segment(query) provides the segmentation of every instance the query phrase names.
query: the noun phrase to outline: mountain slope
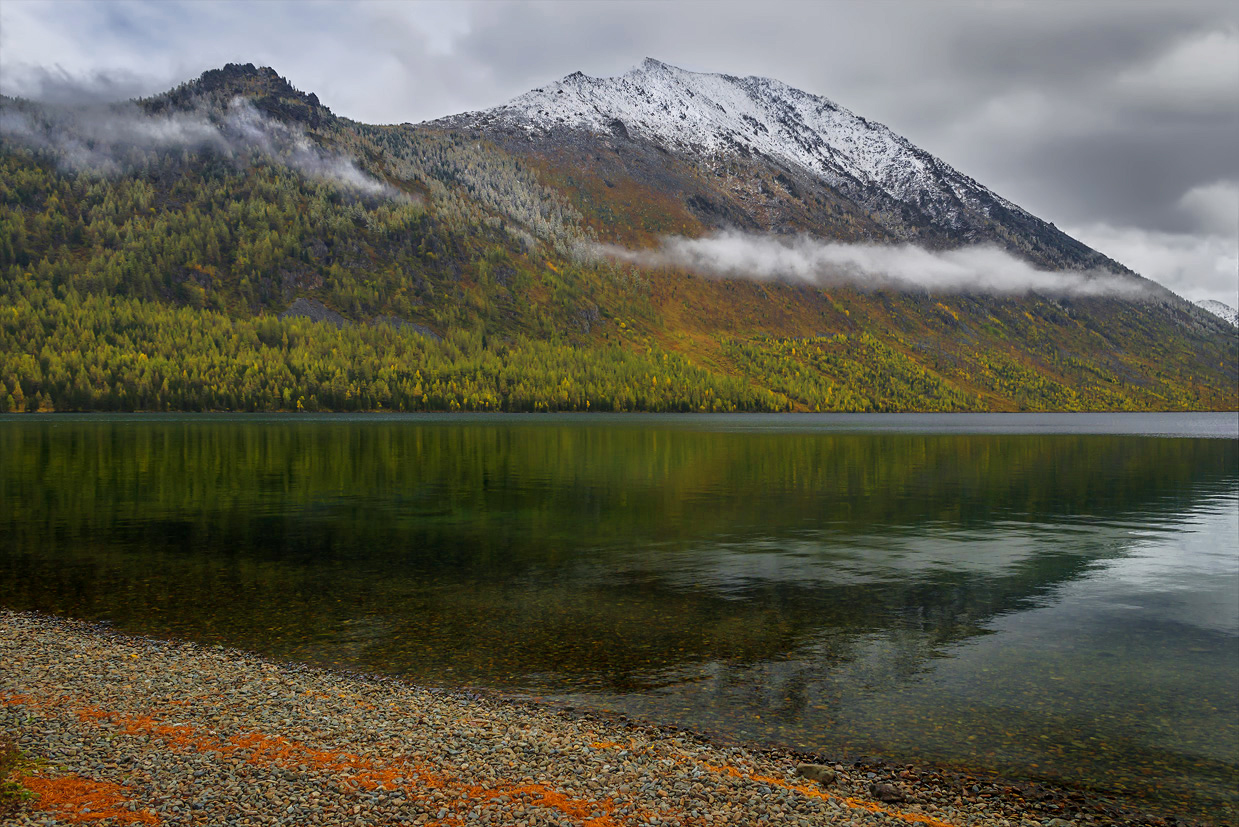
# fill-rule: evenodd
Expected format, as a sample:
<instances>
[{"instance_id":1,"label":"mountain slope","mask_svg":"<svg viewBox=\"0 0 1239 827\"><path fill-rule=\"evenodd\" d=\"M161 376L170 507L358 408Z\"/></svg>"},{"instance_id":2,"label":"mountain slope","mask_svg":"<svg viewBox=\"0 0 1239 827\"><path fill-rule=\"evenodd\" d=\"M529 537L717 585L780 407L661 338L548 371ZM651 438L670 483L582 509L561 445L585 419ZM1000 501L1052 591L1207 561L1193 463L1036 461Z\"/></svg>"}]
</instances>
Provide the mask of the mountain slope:
<instances>
[{"instance_id":1,"label":"mountain slope","mask_svg":"<svg viewBox=\"0 0 1239 827\"><path fill-rule=\"evenodd\" d=\"M540 138L561 128L589 131L595 135L626 134L703 158L717 158L725 154L758 155L811 172L832 186L871 201L920 202L936 224L958 231L966 225L968 210L984 211L990 203L1018 209L880 125L859 117L827 99L811 95L772 79L693 73L648 58L641 66L617 78L593 78L577 73L547 87L534 90L492 110L443 119L445 126L514 127Z\"/></svg>"},{"instance_id":2,"label":"mountain slope","mask_svg":"<svg viewBox=\"0 0 1239 827\"><path fill-rule=\"evenodd\" d=\"M758 228L779 232L794 229L838 238L836 214L844 201L846 215L862 225L843 237L887 241L912 241L932 247L950 247L986 241L997 242L1044 266L1129 271L1034 216L886 128L853 113L831 101L770 79L689 72L649 58L637 68L615 78L593 78L577 73L493 109L450 117L432 123L445 128L476 131L496 138L508 146L549 153L577 148L571 160L586 168L609 169L610 154L625 154L622 146L653 145L721 180L713 189L716 200L740 200L740 211ZM713 216L709 198L697 203L696 215L709 225L735 223L732 215ZM644 177L673 181L667 188L683 185L674 173Z\"/></svg>"},{"instance_id":3,"label":"mountain slope","mask_svg":"<svg viewBox=\"0 0 1239 827\"><path fill-rule=\"evenodd\" d=\"M675 267L647 268L580 254L600 240L647 248L666 235L695 237L723 227L859 241L957 247L982 239L1003 245L1040 266L1102 267L1141 280L876 126L770 81L715 80L651 64L636 74L657 78L664 98L634 94L617 103L601 91L619 80L567 79L594 97L580 117L620 107L633 123L596 132L597 122L523 121L513 114L471 115L436 124L372 126L343 119L269 69L230 65L156 97L123 105L70 110L0 98L0 409L487 410L1003 410L1234 409L1239 371L1231 330L1221 319L1163 291L1134 302L1116 297L879 290L702 277ZM698 149L646 130L633 107L700 106L720 83L748 132L695 133ZM830 153L827 146L845 132L868 147L887 147L895 160L887 170L876 152ZM810 140L808 118L847 125ZM914 185L929 194L914 203L903 200Z\"/></svg>"}]
</instances>

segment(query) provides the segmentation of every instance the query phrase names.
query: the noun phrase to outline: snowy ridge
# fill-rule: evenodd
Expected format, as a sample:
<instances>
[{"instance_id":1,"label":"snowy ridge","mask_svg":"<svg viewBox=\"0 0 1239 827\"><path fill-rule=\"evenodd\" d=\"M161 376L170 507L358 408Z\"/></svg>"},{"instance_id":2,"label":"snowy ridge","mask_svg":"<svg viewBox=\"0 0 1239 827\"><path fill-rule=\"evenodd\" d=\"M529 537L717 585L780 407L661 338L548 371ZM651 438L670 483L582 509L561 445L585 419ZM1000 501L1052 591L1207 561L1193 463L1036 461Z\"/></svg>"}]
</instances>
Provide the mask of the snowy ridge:
<instances>
[{"instance_id":1,"label":"snowy ridge","mask_svg":"<svg viewBox=\"0 0 1239 827\"><path fill-rule=\"evenodd\" d=\"M691 72L648 58L638 67L616 78L593 78L578 72L548 86L536 89L494 109L454 116L435 122L442 126L519 129L534 137L565 128L605 135L625 133L708 160L725 154L758 155L801 169L871 206L880 206L872 196L875 190L900 203L913 204L937 223L952 227L961 225L961 207L988 214L992 203L1023 215L1027 213L880 124L865 119L823 97L815 96L772 79Z\"/></svg>"},{"instance_id":2,"label":"snowy ridge","mask_svg":"<svg viewBox=\"0 0 1239 827\"><path fill-rule=\"evenodd\" d=\"M1222 302L1214 300L1203 300L1195 303L1200 307L1236 327L1239 327L1239 311Z\"/></svg>"}]
</instances>

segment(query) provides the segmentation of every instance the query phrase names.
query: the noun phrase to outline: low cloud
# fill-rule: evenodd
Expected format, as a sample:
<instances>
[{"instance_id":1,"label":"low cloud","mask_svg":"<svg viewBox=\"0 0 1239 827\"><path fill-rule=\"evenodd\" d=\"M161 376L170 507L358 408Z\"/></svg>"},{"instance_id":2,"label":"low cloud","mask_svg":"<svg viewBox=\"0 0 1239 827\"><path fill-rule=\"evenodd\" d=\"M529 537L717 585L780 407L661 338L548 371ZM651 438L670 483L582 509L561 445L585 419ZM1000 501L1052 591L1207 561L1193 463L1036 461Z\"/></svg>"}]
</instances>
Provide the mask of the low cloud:
<instances>
[{"instance_id":1,"label":"low cloud","mask_svg":"<svg viewBox=\"0 0 1239 827\"><path fill-rule=\"evenodd\" d=\"M304 175L373 196L403 198L402 193L361 171L350 157L319 148L303 132L264 115L247 100L238 98L220 115L196 111L149 115L134 103L109 104L45 105L9 100L0 105L0 138L51 154L61 166L78 171L92 171L109 175L141 165L147 153L182 149L191 152L211 151L242 161L258 156L289 167Z\"/></svg>"},{"instance_id":2,"label":"low cloud","mask_svg":"<svg viewBox=\"0 0 1239 827\"><path fill-rule=\"evenodd\" d=\"M223 135L239 137L243 145L260 149L262 153L278 160L310 177L323 179L373 195L395 197L401 195L395 189L361 171L352 159L342 154L326 152L315 145L300 131L266 117L247 101L239 99L232 102L224 121Z\"/></svg>"},{"instance_id":3,"label":"low cloud","mask_svg":"<svg viewBox=\"0 0 1239 827\"><path fill-rule=\"evenodd\" d=\"M1038 294L1064 296L1111 296L1134 299L1149 297L1152 285L1108 272L1044 271L994 246L976 246L944 251L931 251L909 245L874 245L835 243L803 236L793 238L726 232L703 238L668 237L656 250L632 250L612 245L590 245L585 255L637 264L644 267L680 269L711 277L804 283L825 287L837 286L939 293L982 293L996 295Z\"/></svg>"}]
</instances>

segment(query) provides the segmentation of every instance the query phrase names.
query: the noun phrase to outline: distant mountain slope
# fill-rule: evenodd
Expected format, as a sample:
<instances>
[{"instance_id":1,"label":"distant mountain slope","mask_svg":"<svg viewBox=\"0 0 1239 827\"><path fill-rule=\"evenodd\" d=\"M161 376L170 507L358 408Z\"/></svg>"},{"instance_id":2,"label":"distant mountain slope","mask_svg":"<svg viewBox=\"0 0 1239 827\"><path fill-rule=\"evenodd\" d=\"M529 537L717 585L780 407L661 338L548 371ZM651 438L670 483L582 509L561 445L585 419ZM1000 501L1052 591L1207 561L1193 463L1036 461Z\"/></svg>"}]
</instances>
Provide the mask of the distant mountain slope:
<instances>
[{"instance_id":1,"label":"distant mountain slope","mask_svg":"<svg viewBox=\"0 0 1239 827\"><path fill-rule=\"evenodd\" d=\"M622 79L569 78L499 113L469 115L434 124L375 126L344 119L267 68L232 64L151 98L125 104L68 109L0 97L0 410L523 410L808 411L1233 409L1239 406L1239 375L1232 326L1159 287L1132 301L1123 291L1099 295L891 289L705 277L668 264L652 267L587 254L601 241L648 249L668 235L708 240L713 229L940 248L996 243L1041 268L1103 268L1138 286L1147 283L878 126L774 81L699 75L649 63Z\"/></svg>"}]
</instances>

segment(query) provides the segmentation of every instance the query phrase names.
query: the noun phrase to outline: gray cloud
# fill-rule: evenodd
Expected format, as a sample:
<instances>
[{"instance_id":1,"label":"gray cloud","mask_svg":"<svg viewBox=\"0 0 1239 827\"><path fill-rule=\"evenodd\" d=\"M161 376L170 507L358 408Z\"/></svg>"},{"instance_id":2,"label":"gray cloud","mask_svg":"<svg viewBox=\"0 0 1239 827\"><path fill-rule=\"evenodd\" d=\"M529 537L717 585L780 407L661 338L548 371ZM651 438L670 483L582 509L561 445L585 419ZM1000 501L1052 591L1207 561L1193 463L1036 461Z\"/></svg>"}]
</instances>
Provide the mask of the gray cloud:
<instances>
[{"instance_id":1,"label":"gray cloud","mask_svg":"<svg viewBox=\"0 0 1239 827\"><path fill-rule=\"evenodd\" d=\"M103 102L119 102L143 96L162 89L151 89L151 80L129 71L96 70L78 75L73 75L61 67L35 66L26 65L7 68L6 87L23 97L52 105L67 106L93 105Z\"/></svg>"},{"instance_id":2,"label":"gray cloud","mask_svg":"<svg viewBox=\"0 0 1239 827\"><path fill-rule=\"evenodd\" d=\"M1039 216L1062 225L1094 226L1209 238L1178 202L1192 189L1239 178L1233 148L1239 142L1239 12L1230 0L1167 0L1163 2L1001 3L901 0L879 3L833 2L515 2L196 2L169 0L45 4L6 0L0 9L0 90L13 95L48 88L47 73L150 94L227 61L269 64L342 114L371 122L417 121L496 104L576 70L599 76L620 73L649 55L689 69L770 76L832 99L895 130Z\"/></svg>"},{"instance_id":3,"label":"gray cloud","mask_svg":"<svg viewBox=\"0 0 1239 827\"><path fill-rule=\"evenodd\" d=\"M1239 180L1222 180L1191 188L1180 198L1177 205L1181 211L1190 217L1196 228L1221 237L1233 237L1239 233Z\"/></svg>"},{"instance_id":4,"label":"gray cloud","mask_svg":"<svg viewBox=\"0 0 1239 827\"><path fill-rule=\"evenodd\" d=\"M1116 227L1102 223L1063 228L1066 232L1095 248L1105 250L1118 261L1177 293L1194 300L1213 299L1234 308L1239 307L1239 240L1236 236L1159 232L1130 227Z\"/></svg>"},{"instance_id":5,"label":"gray cloud","mask_svg":"<svg viewBox=\"0 0 1239 827\"><path fill-rule=\"evenodd\" d=\"M645 267L678 269L715 277L806 283L824 287L839 286L937 293L980 293L998 295L1115 296L1132 300L1152 297L1149 286L1129 278L1101 272L1042 271L994 246L977 246L944 251L930 251L910 245L873 245L834 243L803 236L794 238L727 232L704 238L667 237L656 250L632 250L612 245L591 244L582 251L587 257L599 257L634 263Z\"/></svg>"}]
</instances>

